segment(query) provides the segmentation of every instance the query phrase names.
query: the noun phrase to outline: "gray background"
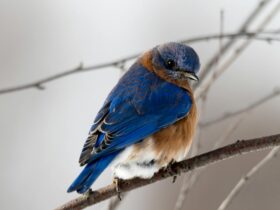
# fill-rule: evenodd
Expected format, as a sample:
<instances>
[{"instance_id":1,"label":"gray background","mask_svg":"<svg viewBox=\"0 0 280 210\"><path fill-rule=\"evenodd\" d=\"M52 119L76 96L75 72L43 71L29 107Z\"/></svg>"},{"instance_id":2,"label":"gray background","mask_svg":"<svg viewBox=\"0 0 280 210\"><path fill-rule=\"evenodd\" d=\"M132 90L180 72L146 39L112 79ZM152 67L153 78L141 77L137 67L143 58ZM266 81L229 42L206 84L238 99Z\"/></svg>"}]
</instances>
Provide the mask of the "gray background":
<instances>
[{"instance_id":1,"label":"gray background","mask_svg":"<svg viewBox=\"0 0 280 210\"><path fill-rule=\"evenodd\" d=\"M56 0L43 1L33 0L22 1L10 0L0 0L0 87L22 84L77 66L81 61L86 65L101 63L146 50L160 43L206 34L217 33L219 29L219 14L221 9L225 9L225 31L235 31L248 13L254 9L258 1L254 0L241 1L217 0L210 1L194 0L153 0L92 1ZM31 210L44 209L51 209L78 195L66 193L67 187L81 170L77 162L83 144L94 117L106 96L120 76L120 71L114 67L85 73L77 74L46 85L46 90L40 91L33 89L0 96L0 209L27 209ZM201 116L205 121L221 115L224 111L242 108L263 96L279 85L280 72L279 65L279 55L280 43L268 44L264 42L254 42L215 84L210 92L205 115ZM189 198L185 203L185 209L216 209L234 185L266 152L261 152L227 160L208 168L192 191ZM270 209L279 210L280 188L279 157L274 159L250 181L228 209L233 210L255 210ZM172 209L177 196L182 178L175 184L171 184L171 179L134 191L121 204L120 209ZM253 111L242 123L234 134L229 138L228 143L240 138L247 138L278 133L280 127L279 110L280 98L276 98ZM205 130L203 137L203 148L204 152L218 138L231 119ZM192 45L200 55L202 66L218 48L218 42L204 42ZM111 182L111 174L107 170L94 185L94 190ZM267 28L279 28L280 17L279 14ZM98 209L107 203L103 203L89 209Z\"/></svg>"}]
</instances>

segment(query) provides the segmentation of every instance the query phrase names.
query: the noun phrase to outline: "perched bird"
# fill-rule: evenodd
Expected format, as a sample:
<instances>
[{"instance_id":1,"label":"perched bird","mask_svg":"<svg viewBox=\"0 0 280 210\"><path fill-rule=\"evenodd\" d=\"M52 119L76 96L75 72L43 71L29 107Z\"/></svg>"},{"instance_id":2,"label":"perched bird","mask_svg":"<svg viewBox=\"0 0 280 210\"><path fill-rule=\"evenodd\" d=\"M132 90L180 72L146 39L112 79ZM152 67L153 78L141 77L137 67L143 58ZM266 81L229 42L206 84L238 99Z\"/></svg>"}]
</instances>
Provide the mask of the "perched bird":
<instances>
[{"instance_id":1,"label":"perched bird","mask_svg":"<svg viewBox=\"0 0 280 210\"><path fill-rule=\"evenodd\" d=\"M85 193L108 165L112 166L114 177L118 179L130 179L135 177L146 178L152 177L155 172L171 163L185 159L191 144L195 130L197 121L197 112L192 90L189 83L189 79L194 80L198 80L197 73L200 67L199 58L195 51L191 47L178 43L172 42L157 46L143 54L130 68L123 76L111 92L96 117L83 148L80 157L79 162L81 166L86 165L84 169L68 189L68 192L76 191L79 193Z\"/></svg>"}]
</instances>

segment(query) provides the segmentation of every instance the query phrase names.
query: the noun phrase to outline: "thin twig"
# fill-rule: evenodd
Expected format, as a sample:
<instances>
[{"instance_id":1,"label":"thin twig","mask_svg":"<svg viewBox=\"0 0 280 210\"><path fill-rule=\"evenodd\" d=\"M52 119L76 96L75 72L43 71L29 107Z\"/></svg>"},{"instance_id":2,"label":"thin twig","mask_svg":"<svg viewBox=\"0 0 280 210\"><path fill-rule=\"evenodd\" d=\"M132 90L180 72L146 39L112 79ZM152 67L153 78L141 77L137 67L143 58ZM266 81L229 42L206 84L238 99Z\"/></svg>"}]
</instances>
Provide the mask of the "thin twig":
<instances>
[{"instance_id":1,"label":"thin twig","mask_svg":"<svg viewBox=\"0 0 280 210\"><path fill-rule=\"evenodd\" d=\"M217 63L217 67L220 59L220 57L222 53L223 43L224 27L224 10L221 10L220 13L220 35L221 37L219 39L219 49L220 55L218 56Z\"/></svg>"},{"instance_id":2,"label":"thin twig","mask_svg":"<svg viewBox=\"0 0 280 210\"><path fill-rule=\"evenodd\" d=\"M88 66L84 67L82 63L80 64L76 67L54 75L38 80L37 81L13 87L1 89L0 91L0 95L14 92L33 88L38 89L45 89L43 88L42 88L44 84L66 77L73 74L85 72L109 67L114 66L119 67L120 64L126 61L134 58L138 56L135 55L131 55L131 56L121 59L111 62L96 65Z\"/></svg>"},{"instance_id":3,"label":"thin twig","mask_svg":"<svg viewBox=\"0 0 280 210\"><path fill-rule=\"evenodd\" d=\"M210 121L203 123L200 124L201 127L205 127L213 125L217 123L233 117L234 117L250 110L252 110L269 101L275 98L280 95L280 90L279 88L275 88L272 92L256 101L246 107L236 111L232 112L227 112L222 115L222 116Z\"/></svg>"},{"instance_id":4,"label":"thin twig","mask_svg":"<svg viewBox=\"0 0 280 210\"><path fill-rule=\"evenodd\" d=\"M203 84L202 84L197 88L196 89L195 98L198 99L202 96L205 91L209 91L208 90L215 80L224 73L224 72L242 53L249 45L252 41L252 39L248 39L236 49L229 59L214 73L213 73L211 78ZM261 23L258 27L256 31L256 33L260 33L264 28L272 19L279 11L280 7L280 1L272 10L268 15Z\"/></svg>"},{"instance_id":5,"label":"thin twig","mask_svg":"<svg viewBox=\"0 0 280 210\"><path fill-rule=\"evenodd\" d=\"M200 174L199 171L203 169L201 169L196 171L191 171L189 175L185 174L183 179L182 186L180 189L179 194L176 201L175 205L174 210L179 210L183 208L183 205L190 191L193 186L193 182L194 184L198 178Z\"/></svg>"},{"instance_id":6,"label":"thin twig","mask_svg":"<svg viewBox=\"0 0 280 210\"><path fill-rule=\"evenodd\" d=\"M243 116L242 116L237 120L235 122L230 124L225 130L215 143L213 147L211 148L214 149L215 149L221 146L225 141L229 139L229 138L237 129L241 124L242 122L245 118L245 116L249 113L243 113Z\"/></svg>"},{"instance_id":7,"label":"thin twig","mask_svg":"<svg viewBox=\"0 0 280 210\"><path fill-rule=\"evenodd\" d=\"M255 19L263 10L271 0L264 0L260 2L259 2L256 8L250 14L245 20L238 30L237 34L248 31L247 30L250 25ZM220 51L214 55L201 71L200 76L201 81L205 79L211 72L211 69L214 67L217 60L220 56ZM236 39L233 38L226 43L221 50L221 51L224 56L229 49L236 43ZM198 86L196 85L193 87L197 88Z\"/></svg>"},{"instance_id":8,"label":"thin twig","mask_svg":"<svg viewBox=\"0 0 280 210\"><path fill-rule=\"evenodd\" d=\"M124 68L125 63L136 58L141 53L137 53L114 61L95 65L84 66L81 64L77 67L70 69L64 71L36 81L21 85L0 89L0 95L11 93L28 89L35 89L42 90L44 89L43 84L44 84L75 74L90 71L97 70L110 67ZM280 41L280 39L276 37L266 37L268 36L260 37L255 37L256 32L244 32L240 33L232 33L224 34L223 37L224 38L234 39L242 37L251 38L253 35L255 39L268 42L276 41ZM216 39L220 39L222 35L208 35L206 36L202 36L188 39L180 41L183 43L189 43L187 44L198 42L211 40ZM267 31L266 35L267 34L275 35L280 33L279 30L274 30L272 31Z\"/></svg>"},{"instance_id":9,"label":"thin twig","mask_svg":"<svg viewBox=\"0 0 280 210\"><path fill-rule=\"evenodd\" d=\"M195 37L193 38L181 40L177 41L186 44L188 44L205 41L210 41L218 39L219 41L222 37L222 39L243 39L241 38L248 39L252 39L258 41L272 42L273 41L277 42L280 41L279 37L278 37L274 35L279 35L280 31L279 29L275 29L277 30L264 31L260 33L252 32L245 32L247 31L242 32L228 33L224 33L223 35L219 34L208 35ZM217 60L216 58L215 62Z\"/></svg>"},{"instance_id":10,"label":"thin twig","mask_svg":"<svg viewBox=\"0 0 280 210\"><path fill-rule=\"evenodd\" d=\"M218 208L218 210L225 210L233 200L240 192L241 190L252 176L256 174L261 168L273 158L276 157L280 149L280 147L275 147L259 162L243 177L238 182L228 195L223 201Z\"/></svg>"},{"instance_id":11,"label":"thin twig","mask_svg":"<svg viewBox=\"0 0 280 210\"><path fill-rule=\"evenodd\" d=\"M250 152L262 150L268 148L274 147L280 145L280 134L258 138L247 140L240 140L233 144L214 150L180 162L174 163L166 169L162 169L151 178L149 179L144 179L136 178L129 180L120 180L119 184L119 188L122 192L126 192L144 186L148 185L153 183L167 178L174 174L185 173L193 170L197 168L211 164L215 162L227 159L238 155L245 154ZM118 195L114 184L112 184L93 192L88 195L84 195L70 201L55 210L75 210L82 209L105 200L113 196Z\"/></svg>"}]
</instances>

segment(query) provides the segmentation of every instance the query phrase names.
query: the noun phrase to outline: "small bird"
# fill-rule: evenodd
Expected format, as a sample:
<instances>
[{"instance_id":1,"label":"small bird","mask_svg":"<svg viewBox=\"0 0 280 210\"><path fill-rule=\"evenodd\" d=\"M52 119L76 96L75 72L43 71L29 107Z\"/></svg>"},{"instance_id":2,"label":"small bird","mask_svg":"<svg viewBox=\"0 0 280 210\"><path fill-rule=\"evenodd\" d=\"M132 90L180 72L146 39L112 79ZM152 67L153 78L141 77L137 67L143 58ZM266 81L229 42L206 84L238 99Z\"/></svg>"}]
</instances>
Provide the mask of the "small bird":
<instances>
[{"instance_id":1,"label":"small bird","mask_svg":"<svg viewBox=\"0 0 280 210\"><path fill-rule=\"evenodd\" d=\"M165 44L159 45L144 53L130 68L122 77L110 93L96 117L93 124L90 129L88 137L83 147L80 157L79 162L81 166L86 165L83 170L69 188L68 192L76 191L79 193L83 193L87 192L95 181L107 166L111 165L113 170L113 176L117 179L130 179L137 177L146 179L151 177L162 168L173 162L177 162L186 159L195 131L197 122L197 111L193 93L190 85L189 80L193 80L198 81L198 73L200 66L199 58L197 54L191 47L175 42L171 42Z\"/></svg>"}]
</instances>

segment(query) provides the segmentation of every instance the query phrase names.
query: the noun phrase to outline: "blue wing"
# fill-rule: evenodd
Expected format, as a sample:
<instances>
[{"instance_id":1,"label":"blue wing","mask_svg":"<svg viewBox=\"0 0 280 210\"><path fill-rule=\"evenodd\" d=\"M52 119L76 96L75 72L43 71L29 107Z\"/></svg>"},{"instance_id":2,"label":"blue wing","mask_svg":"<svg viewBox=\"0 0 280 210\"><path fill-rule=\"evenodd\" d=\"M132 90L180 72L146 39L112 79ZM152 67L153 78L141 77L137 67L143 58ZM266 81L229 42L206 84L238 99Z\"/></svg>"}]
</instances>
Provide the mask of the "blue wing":
<instances>
[{"instance_id":1,"label":"blue wing","mask_svg":"<svg viewBox=\"0 0 280 210\"><path fill-rule=\"evenodd\" d=\"M93 125L90 130L89 136L85 144L80 157L80 165L88 164L85 169L90 168L97 163L100 165L100 161L110 159L105 167L113 160L115 156L125 148L142 140L163 128L172 124L188 114L192 103L191 99L187 91L175 85L161 79L153 73L147 70L139 64L135 64L122 78L107 98L103 106L97 115ZM83 178L83 180L91 176L87 173ZM91 185L97 177L90 181L88 185ZM77 183L71 190L77 190ZM79 185L84 185L80 181Z\"/></svg>"},{"instance_id":2,"label":"blue wing","mask_svg":"<svg viewBox=\"0 0 280 210\"><path fill-rule=\"evenodd\" d=\"M81 156L82 162L87 163L117 150L120 150L130 145L134 144L148 136L186 116L192 104L191 99L187 92L179 87L163 80L140 65L135 65L119 82L109 95L104 105L98 114L90 131L90 137L95 136L96 140L90 149L95 151L89 156L82 152ZM83 154L88 158L83 158ZM89 149L87 144L85 148Z\"/></svg>"}]
</instances>

